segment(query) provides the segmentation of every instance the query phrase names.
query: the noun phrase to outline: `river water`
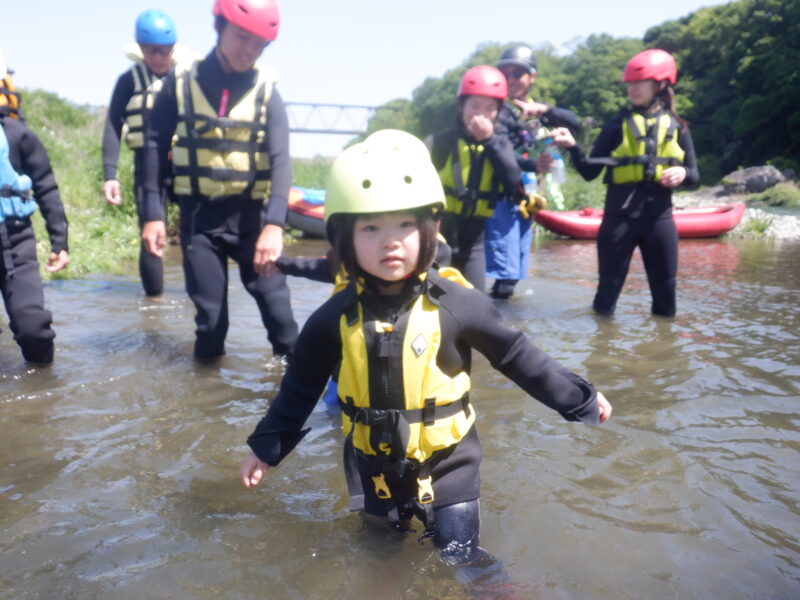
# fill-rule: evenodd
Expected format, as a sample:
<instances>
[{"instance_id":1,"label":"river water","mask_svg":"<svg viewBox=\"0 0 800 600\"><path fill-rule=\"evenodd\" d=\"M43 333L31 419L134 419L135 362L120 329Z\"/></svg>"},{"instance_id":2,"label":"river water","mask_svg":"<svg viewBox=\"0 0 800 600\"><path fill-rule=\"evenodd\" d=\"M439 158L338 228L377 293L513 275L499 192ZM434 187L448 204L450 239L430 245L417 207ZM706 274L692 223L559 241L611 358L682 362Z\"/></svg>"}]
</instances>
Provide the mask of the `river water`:
<instances>
[{"instance_id":1,"label":"river water","mask_svg":"<svg viewBox=\"0 0 800 600\"><path fill-rule=\"evenodd\" d=\"M678 315L673 321L650 317L647 284L637 256L614 318L596 318L589 309L594 289L596 262L592 242L546 240L536 245L533 276L519 285L520 295L498 306L506 319L529 333L540 347L596 384L615 406L612 421L598 428L569 423L523 394L478 357L473 374L473 394L485 456L482 468L482 544L498 561L479 575L442 564L428 543L375 526L348 512L340 461L341 432L320 405L310 418L311 434L256 490L246 491L238 481L238 464L245 450L244 441L278 387L283 367L271 359L255 307L232 269L229 353L217 366L192 361L193 309L183 291L178 249L171 248L164 301L144 300L136 277L97 277L49 283L45 292L58 335L56 364L43 370L24 365L3 320L0 341L0 598L364 599L543 598L547 599L744 598L795 599L800 592L800 243L738 240L681 241ZM300 322L329 295L329 286L293 278L291 299ZM325 249L320 242L302 242L289 248L294 254L317 255Z\"/></svg>"}]
</instances>

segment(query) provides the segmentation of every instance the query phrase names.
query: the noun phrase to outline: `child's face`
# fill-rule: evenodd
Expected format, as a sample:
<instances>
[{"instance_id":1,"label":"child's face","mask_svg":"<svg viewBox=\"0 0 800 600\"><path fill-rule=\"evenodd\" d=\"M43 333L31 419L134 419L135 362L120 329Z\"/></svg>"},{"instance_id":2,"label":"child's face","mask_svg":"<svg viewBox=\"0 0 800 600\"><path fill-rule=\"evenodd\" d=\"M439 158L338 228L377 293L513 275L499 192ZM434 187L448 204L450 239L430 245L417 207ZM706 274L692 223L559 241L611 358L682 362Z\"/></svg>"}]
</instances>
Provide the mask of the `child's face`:
<instances>
[{"instance_id":1,"label":"child's face","mask_svg":"<svg viewBox=\"0 0 800 600\"><path fill-rule=\"evenodd\" d=\"M497 116L499 107L497 99L486 96L474 95L469 95L463 101L461 117L465 126L468 127L470 122L476 119L487 120L493 123Z\"/></svg>"},{"instance_id":2,"label":"child's face","mask_svg":"<svg viewBox=\"0 0 800 600\"><path fill-rule=\"evenodd\" d=\"M171 65L171 59L174 45L139 44L144 61L148 68L155 74L161 76L166 74Z\"/></svg>"},{"instance_id":3,"label":"child's face","mask_svg":"<svg viewBox=\"0 0 800 600\"><path fill-rule=\"evenodd\" d=\"M418 263L420 248L420 235L416 216L408 211L397 213L383 213L357 219L354 226L353 240L356 262L365 272L381 279L394 282L403 280L414 271Z\"/></svg>"},{"instance_id":4,"label":"child's face","mask_svg":"<svg viewBox=\"0 0 800 600\"><path fill-rule=\"evenodd\" d=\"M653 80L649 79L647 80L636 81L627 83L627 96L633 106L640 107L646 107L651 104L659 88L659 84Z\"/></svg>"},{"instance_id":5,"label":"child's face","mask_svg":"<svg viewBox=\"0 0 800 600\"><path fill-rule=\"evenodd\" d=\"M255 63L269 43L269 41L245 30L228 21L220 34L218 41L218 50L232 71L242 73L252 68Z\"/></svg>"}]
</instances>

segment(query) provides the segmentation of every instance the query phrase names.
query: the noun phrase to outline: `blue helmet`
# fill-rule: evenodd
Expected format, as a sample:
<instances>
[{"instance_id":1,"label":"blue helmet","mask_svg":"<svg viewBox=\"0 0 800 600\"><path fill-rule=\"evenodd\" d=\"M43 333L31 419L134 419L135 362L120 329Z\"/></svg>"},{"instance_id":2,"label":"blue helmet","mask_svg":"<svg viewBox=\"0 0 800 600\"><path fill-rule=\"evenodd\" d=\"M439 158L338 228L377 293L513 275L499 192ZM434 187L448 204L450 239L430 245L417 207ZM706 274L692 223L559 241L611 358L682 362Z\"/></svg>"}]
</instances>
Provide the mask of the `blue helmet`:
<instances>
[{"instance_id":1,"label":"blue helmet","mask_svg":"<svg viewBox=\"0 0 800 600\"><path fill-rule=\"evenodd\" d=\"M175 44L177 37L174 23L170 17L162 11L150 9L145 11L138 16L135 27L135 38L137 43L143 44L166 45L171 45Z\"/></svg>"}]
</instances>

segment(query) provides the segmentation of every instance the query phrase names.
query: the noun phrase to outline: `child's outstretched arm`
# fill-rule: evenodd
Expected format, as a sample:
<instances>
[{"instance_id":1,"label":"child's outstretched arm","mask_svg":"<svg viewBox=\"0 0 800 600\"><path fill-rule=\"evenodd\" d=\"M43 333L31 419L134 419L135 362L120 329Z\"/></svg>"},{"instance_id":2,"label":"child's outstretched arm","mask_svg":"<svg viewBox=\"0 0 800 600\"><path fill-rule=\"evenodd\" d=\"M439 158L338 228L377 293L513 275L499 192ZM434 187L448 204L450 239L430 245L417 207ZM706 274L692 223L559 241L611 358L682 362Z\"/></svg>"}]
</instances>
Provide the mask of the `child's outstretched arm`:
<instances>
[{"instance_id":1,"label":"child's outstretched arm","mask_svg":"<svg viewBox=\"0 0 800 600\"><path fill-rule=\"evenodd\" d=\"M250 488L258 484L270 466L262 461L251 451L243 460L240 467L240 474L245 487Z\"/></svg>"},{"instance_id":2,"label":"child's outstretched arm","mask_svg":"<svg viewBox=\"0 0 800 600\"><path fill-rule=\"evenodd\" d=\"M612 407L611 405L602 393L598 391L597 394L597 400L599 407L600 414L599 418L599 422L602 423L606 422L611 416L612 412Z\"/></svg>"}]
</instances>

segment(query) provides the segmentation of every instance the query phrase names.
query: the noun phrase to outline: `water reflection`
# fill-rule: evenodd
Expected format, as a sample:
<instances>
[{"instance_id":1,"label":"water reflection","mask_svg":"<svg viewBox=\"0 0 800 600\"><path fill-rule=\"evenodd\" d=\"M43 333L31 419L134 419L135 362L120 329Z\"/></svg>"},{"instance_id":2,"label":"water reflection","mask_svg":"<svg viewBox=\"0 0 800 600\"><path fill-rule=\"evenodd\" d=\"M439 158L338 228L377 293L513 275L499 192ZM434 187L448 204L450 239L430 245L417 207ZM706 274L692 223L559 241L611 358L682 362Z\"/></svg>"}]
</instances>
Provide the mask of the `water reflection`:
<instances>
[{"instance_id":1,"label":"water reflection","mask_svg":"<svg viewBox=\"0 0 800 600\"><path fill-rule=\"evenodd\" d=\"M0 596L12 598L320 598L351 597L418 598L511 597L532 598L794 598L800 583L800 475L799 360L800 247L796 244L714 241L682 242L677 318L652 319L644 272L636 259L616 314L610 319L596 318L589 309L596 278L595 247L590 243L540 240L533 262L533 276L520 284L520 294L497 308L562 363L593 380L616 406L613 421L600 429L568 424L522 394L478 357L474 363L474 394L484 455L481 542L499 562L465 571L441 563L430 545L365 522L347 511L338 422L320 407L311 415L312 432L286 464L268 474L266 485L254 493L242 489L235 477L244 439L265 409L280 380L283 366L272 361L257 313L233 277L229 354L216 365L199 365L192 360L193 311L184 295L179 265L168 266L165 302L154 303L139 297L138 277L65 281L47 286L56 319L57 362L47 370L27 368L5 334L0 341ZM295 279L291 282L296 313L301 323L330 292L331 287ZM320 255L322 244L291 247L296 254Z\"/></svg>"}]
</instances>

